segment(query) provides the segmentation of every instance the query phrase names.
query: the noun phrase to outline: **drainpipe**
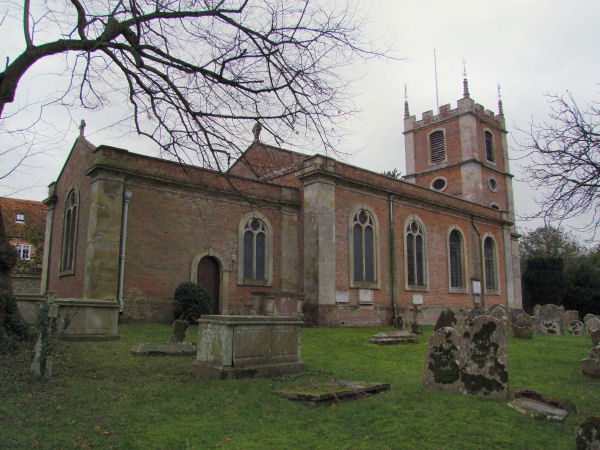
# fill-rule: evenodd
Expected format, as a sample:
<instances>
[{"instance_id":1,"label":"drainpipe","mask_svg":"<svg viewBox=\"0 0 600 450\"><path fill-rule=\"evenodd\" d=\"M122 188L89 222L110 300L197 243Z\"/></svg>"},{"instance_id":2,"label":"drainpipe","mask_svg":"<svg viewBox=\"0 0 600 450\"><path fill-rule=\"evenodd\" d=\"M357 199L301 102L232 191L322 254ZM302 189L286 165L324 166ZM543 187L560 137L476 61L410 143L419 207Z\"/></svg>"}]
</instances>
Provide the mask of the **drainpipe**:
<instances>
[{"instance_id":1,"label":"drainpipe","mask_svg":"<svg viewBox=\"0 0 600 450\"><path fill-rule=\"evenodd\" d=\"M124 272L125 260L126 237L128 218L128 207L132 196L132 192L126 189L123 195L124 204L123 205L123 210L121 234L121 242L120 253L119 268L118 291L119 314L123 313L124 304L123 299Z\"/></svg>"},{"instance_id":2,"label":"drainpipe","mask_svg":"<svg viewBox=\"0 0 600 450\"><path fill-rule=\"evenodd\" d=\"M396 271L395 248L395 229L393 209L393 196L389 194L389 219L390 227L389 225L390 237L389 235L390 243L390 257L391 279L391 287L392 291L391 296L393 311L393 325L396 326L397 315L396 294Z\"/></svg>"},{"instance_id":3,"label":"drainpipe","mask_svg":"<svg viewBox=\"0 0 600 450\"><path fill-rule=\"evenodd\" d=\"M481 288L481 307L485 309L485 276L484 259L482 245L482 239L481 234L476 225L474 221L474 217L471 215L471 221L472 225L476 232L478 236L479 246L480 266Z\"/></svg>"}]
</instances>

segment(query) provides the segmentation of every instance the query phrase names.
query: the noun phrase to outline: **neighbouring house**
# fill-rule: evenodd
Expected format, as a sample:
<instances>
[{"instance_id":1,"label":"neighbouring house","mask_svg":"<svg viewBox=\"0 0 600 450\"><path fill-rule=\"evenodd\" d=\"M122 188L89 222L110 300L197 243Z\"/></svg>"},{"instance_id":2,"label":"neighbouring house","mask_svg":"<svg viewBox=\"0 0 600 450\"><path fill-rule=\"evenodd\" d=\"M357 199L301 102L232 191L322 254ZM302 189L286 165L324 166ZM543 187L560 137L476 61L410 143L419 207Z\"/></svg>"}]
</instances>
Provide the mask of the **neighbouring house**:
<instances>
[{"instance_id":1,"label":"neighbouring house","mask_svg":"<svg viewBox=\"0 0 600 450\"><path fill-rule=\"evenodd\" d=\"M138 321L172 321L173 291L183 281L201 282L215 298L213 314L245 314L253 310L260 314L301 315L306 322L327 326L390 325L401 320L408 323L415 313L423 323L433 323L443 308L501 304L509 308L521 308L519 255L514 223L513 196L504 117L500 101L497 115L470 99L465 79L465 91L456 108L441 106L437 115L427 112L418 120L409 114L406 102L404 119L407 175L401 180L356 167L322 155L306 155L262 143L256 131L254 141L226 174L141 155L105 145L95 146L82 136L77 139L60 174L49 190L42 291L55 293L64 321L71 326L64 332L75 337L116 337L118 313Z\"/></svg>"},{"instance_id":2,"label":"neighbouring house","mask_svg":"<svg viewBox=\"0 0 600 450\"><path fill-rule=\"evenodd\" d=\"M13 290L16 294L25 294L38 295L40 291L40 280L42 265L42 258L46 219L46 207L42 202L4 197L0 197L0 205L6 234L10 244L14 246L18 254L19 258L12 276Z\"/></svg>"}]
</instances>

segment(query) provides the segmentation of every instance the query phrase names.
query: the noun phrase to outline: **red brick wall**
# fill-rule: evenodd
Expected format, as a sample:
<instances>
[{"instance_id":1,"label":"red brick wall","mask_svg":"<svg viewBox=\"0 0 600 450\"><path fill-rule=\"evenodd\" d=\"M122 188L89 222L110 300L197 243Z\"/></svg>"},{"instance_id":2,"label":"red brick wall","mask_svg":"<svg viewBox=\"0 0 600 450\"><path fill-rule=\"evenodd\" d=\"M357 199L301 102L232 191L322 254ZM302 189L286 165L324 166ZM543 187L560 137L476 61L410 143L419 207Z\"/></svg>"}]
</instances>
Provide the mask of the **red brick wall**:
<instances>
[{"instance_id":1,"label":"red brick wall","mask_svg":"<svg viewBox=\"0 0 600 450\"><path fill-rule=\"evenodd\" d=\"M59 298L81 298L83 294L85 267L85 255L87 243L87 235L89 215L90 180L85 172L90 166L93 160L93 147L81 141L77 140L56 182L55 188L56 196L56 205L52 233L50 262L48 281L48 292L55 292ZM77 228L77 236L75 253L74 274L59 276L60 261L63 239L63 226L65 211L65 202L68 194L74 186L79 186L79 206Z\"/></svg>"}]
</instances>

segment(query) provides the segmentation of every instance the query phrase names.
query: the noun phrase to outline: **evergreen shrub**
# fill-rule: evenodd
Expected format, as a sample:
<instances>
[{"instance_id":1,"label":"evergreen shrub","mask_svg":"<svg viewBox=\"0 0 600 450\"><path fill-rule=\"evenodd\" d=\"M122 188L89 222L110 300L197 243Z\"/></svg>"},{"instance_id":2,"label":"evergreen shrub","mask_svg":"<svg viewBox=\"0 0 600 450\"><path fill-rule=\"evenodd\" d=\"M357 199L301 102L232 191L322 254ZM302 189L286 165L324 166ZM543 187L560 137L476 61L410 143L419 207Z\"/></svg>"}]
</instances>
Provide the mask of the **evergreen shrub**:
<instances>
[{"instance_id":1,"label":"evergreen shrub","mask_svg":"<svg viewBox=\"0 0 600 450\"><path fill-rule=\"evenodd\" d=\"M175 320L180 319L188 321L190 323L194 323L199 319L202 314L208 314L212 308L213 300L209 292L202 286L192 282L185 282L178 285L174 294L175 301L174 316Z\"/></svg>"}]
</instances>

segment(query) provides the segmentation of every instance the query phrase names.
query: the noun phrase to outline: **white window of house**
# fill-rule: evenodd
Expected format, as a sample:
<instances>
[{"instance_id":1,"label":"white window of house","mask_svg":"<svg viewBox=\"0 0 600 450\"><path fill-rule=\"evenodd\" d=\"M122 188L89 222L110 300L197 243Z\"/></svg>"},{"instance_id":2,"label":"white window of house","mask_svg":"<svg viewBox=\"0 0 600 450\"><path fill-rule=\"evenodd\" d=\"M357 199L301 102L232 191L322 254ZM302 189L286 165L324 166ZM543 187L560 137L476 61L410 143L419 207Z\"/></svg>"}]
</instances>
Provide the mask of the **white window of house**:
<instances>
[{"instance_id":1,"label":"white window of house","mask_svg":"<svg viewBox=\"0 0 600 450\"><path fill-rule=\"evenodd\" d=\"M31 258L31 245L29 244L16 244L15 247L20 259L23 260L30 260Z\"/></svg>"},{"instance_id":2,"label":"white window of house","mask_svg":"<svg viewBox=\"0 0 600 450\"><path fill-rule=\"evenodd\" d=\"M25 215L23 214L16 214L16 223L20 224L24 224L25 222Z\"/></svg>"}]
</instances>

